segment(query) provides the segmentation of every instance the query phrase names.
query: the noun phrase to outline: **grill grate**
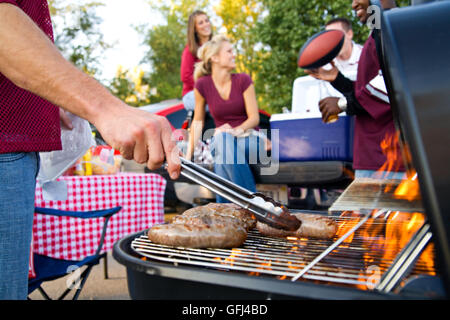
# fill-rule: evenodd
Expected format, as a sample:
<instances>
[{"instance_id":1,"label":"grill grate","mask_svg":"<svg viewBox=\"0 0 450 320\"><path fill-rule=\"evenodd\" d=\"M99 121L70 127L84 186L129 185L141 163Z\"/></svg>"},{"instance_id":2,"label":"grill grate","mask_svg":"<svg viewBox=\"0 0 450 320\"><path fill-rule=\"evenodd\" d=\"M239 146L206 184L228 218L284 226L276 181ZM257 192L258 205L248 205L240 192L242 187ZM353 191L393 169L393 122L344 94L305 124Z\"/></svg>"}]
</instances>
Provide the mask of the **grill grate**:
<instances>
[{"instance_id":1,"label":"grill grate","mask_svg":"<svg viewBox=\"0 0 450 320\"><path fill-rule=\"evenodd\" d=\"M263 236L256 230L251 230L244 244L240 248L226 249L198 249L167 246L153 243L149 240L145 234L133 240L131 246L134 251L150 260L180 265L196 266L228 271L243 272L252 275L262 275L274 277L283 280L291 280L312 261L338 239L325 240L300 238L278 238ZM395 247L376 250L372 244L379 240L377 236L371 238L356 231L350 242L343 242L305 273L299 280L308 280L334 283L356 287L363 289L372 289L392 263L401 248ZM347 227L353 223L356 224L358 220L353 217L334 217L341 227L345 221ZM412 272L420 274L427 273L429 269L419 261ZM381 229L386 223L386 219L381 218L370 221L372 225L380 224ZM393 259L385 259L386 253Z\"/></svg>"}]
</instances>

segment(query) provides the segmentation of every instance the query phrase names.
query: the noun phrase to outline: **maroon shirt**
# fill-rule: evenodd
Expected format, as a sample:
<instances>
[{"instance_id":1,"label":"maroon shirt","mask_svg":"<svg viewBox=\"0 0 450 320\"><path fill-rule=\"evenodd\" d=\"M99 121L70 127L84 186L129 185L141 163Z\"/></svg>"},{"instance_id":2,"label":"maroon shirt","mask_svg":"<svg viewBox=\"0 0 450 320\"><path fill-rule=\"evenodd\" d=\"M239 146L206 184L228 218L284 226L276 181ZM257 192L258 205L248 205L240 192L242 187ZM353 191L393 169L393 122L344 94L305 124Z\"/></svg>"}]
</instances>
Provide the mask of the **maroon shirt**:
<instances>
[{"instance_id":1,"label":"maroon shirt","mask_svg":"<svg viewBox=\"0 0 450 320\"><path fill-rule=\"evenodd\" d=\"M17 152L48 151L57 150L61 150L59 109L49 102L31 93L16 86L8 79L4 75L0 73L0 153ZM27 14L48 37L53 41L52 25L46 0L0 0L0 6L13 5L17 6Z\"/></svg>"},{"instance_id":2,"label":"maroon shirt","mask_svg":"<svg viewBox=\"0 0 450 320\"><path fill-rule=\"evenodd\" d=\"M357 79L354 86L355 92L355 97L368 113L362 114L358 114L355 118L354 153L354 158L353 163L354 169L367 170L378 170L387 160L379 144L385 139L386 135L390 136L394 135L396 131L393 120L393 116L390 104L389 104L374 96L370 93L366 86L378 73L380 69L375 42L372 36L370 35L363 48L358 66ZM396 147L398 151L396 165L398 169L393 171L404 171L401 155L400 148L397 143Z\"/></svg>"},{"instance_id":3,"label":"maroon shirt","mask_svg":"<svg viewBox=\"0 0 450 320\"><path fill-rule=\"evenodd\" d=\"M238 126L247 120L248 116L246 112L243 94L253 82L249 75L243 73L238 74L232 74L231 77L232 84L229 98L225 100L221 97L214 84L211 75L204 76L198 79L195 84L195 87L204 98L217 127L227 123L233 127L233 128Z\"/></svg>"},{"instance_id":4,"label":"maroon shirt","mask_svg":"<svg viewBox=\"0 0 450 320\"><path fill-rule=\"evenodd\" d=\"M182 54L180 72L180 76L182 83L183 81L182 96L194 89L194 80L193 75L195 67L195 63L199 62L200 60L190 52L188 45L186 45Z\"/></svg>"}]
</instances>

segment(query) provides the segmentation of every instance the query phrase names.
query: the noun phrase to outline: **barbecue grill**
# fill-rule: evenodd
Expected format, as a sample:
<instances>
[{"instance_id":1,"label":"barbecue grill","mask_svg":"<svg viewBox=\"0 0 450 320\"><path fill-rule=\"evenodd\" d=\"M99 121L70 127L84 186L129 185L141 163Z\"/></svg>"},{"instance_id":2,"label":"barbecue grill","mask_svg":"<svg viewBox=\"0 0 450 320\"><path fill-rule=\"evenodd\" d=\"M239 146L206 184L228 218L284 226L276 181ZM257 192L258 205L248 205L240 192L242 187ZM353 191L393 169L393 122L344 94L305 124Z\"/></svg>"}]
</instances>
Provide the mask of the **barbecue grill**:
<instances>
[{"instance_id":1,"label":"barbecue grill","mask_svg":"<svg viewBox=\"0 0 450 320\"><path fill-rule=\"evenodd\" d=\"M354 195L360 181L355 181L334 205L336 211L313 213L327 215L338 223L338 233L333 239L275 238L260 235L257 231L250 231L246 241L242 247L230 249L194 249L169 247L155 244L147 239L146 230L126 237L115 244L113 252L115 259L126 266L129 291L132 299L275 299L298 298L327 299L385 299L448 298L450 286L449 278L450 264L449 236L450 228L450 148L450 87L448 55L449 51L450 23L446 13L450 11L450 2L438 2L384 12L382 16L381 41L384 73L395 118L401 133L401 143L405 152L409 151L411 155L408 167L416 168L420 189L420 196L408 201L390 201L395 198L387 191L378 198L372 198L358 206L353 200L354 211L339 211ZM398 181L389 181L378 188L398 187Z\"/></svg>"},{"instance_id":2,"label":"barbecue grill","mask_svg":"<svg viewBox=\"0 0 450 320\"><path fill-rule=\"evenodd\" d=\"M177 248L152 243L148 239L145 231L128 236L117 243L114 252L117 260L127 266L127 274L131 297L138 299L204 299L269 298L273 299L292 298L313 298L318 299L326 297L345 299L378 298L394 297L393 293L383 294L374 290L379 281L390 276L390 267L402 267L402 260L413 255L407 269L408 279L398 294L412 297L416 293L408 292L411 283L427 280L427 285L434 289L428 292L421 291L421 297L431 297L442 294L442 288L439 279L433 275L435 270L422 262L414 263L423 248L414 253L401 251L399 246L390 247L387 252L384 248L377 248L378 242L393 212L380 211L381 217L362 219L365 215L352 212L350 216L331 216L340 225L339 237L328 240L299 238L279 238L263 236L257 231L250 231L247 239L242 247L230 249L203 249ZM428 243L430 234L428 230L421 230L425 235L424 245ZM380 231L368 237L366 233L368 229L361 226ZM308 268L299 281L292 281L299 273ZM334 249L330 250L339 239L343 239L341 244ZM351 235L351 242L345 242L350 238L343 238L347 234ZM319 262L313 263L322 253L323 257ZM316 285L326 283L326 286Z\"/></svg>"}]
</instances>

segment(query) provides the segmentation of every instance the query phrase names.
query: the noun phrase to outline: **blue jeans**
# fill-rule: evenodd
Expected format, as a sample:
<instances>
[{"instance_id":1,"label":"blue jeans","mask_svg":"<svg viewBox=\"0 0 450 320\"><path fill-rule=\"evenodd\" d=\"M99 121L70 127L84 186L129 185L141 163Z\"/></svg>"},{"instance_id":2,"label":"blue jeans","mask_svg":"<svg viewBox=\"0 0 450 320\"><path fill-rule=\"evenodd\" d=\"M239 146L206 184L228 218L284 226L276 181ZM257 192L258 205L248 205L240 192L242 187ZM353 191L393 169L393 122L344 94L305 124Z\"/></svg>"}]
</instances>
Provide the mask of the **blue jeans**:
<instances>
[{"instance_id":1,"label":"blue jeans","mask_svg":"<svg viewBox=\"0 0 450 320\"><path fill-rule=\"evenodd\" d=\"M185 94L182 98L182 101L184 105L185 109L189 111L189 110L194 111L195 107L195 98L194 91L189 91L189 92ZM209 111L208 105L205 106L205 111Z\"/></svg>"},{"instance_id":2,"label":"blue jeans","mask_svg":"<svg viewBox=\"0 0 450 320\"><path fill-rule=\"evenodd\" d=\"M32 152L27 153L20 152L12 153L0 154L0 299L14 300L21 299L26 299L28 294L28 270L33 221L34 211L36 179L39 167L39 157L38 153Z\"/></svg>"},{"instance_id":3,"label":"blue jeans","mask_svg":"<svg viewBox=\"0 0 450 320\"><path fill-rule=\"evenodd\" d=\"M241 138L237 138L228 133L221 133L213 137L212 143L214 160L214 169L215 173L224 178L233 182L238 185L247 189L252 192L256 192L256 187L254 177L250 168L249 163L253 164L259 162L259 152L260 148L263 148L263 141L256 136L252 136ZM219 203L229 202L228 200L216 194L216 201Z\"/></svg>"},{"instance_id":4,"label":"blue jeans","mask_svg":"<svg viewBox=\"0 0 450 320\"><path fill-rule=\"evenodd\" d=\"M379 172L375 170L355 170L355 178L363 178L384 179L397 179L401 180L402 179L406 179L406 175L405 172L387 172L385 171Z\"/></svg>"}]
</instances>

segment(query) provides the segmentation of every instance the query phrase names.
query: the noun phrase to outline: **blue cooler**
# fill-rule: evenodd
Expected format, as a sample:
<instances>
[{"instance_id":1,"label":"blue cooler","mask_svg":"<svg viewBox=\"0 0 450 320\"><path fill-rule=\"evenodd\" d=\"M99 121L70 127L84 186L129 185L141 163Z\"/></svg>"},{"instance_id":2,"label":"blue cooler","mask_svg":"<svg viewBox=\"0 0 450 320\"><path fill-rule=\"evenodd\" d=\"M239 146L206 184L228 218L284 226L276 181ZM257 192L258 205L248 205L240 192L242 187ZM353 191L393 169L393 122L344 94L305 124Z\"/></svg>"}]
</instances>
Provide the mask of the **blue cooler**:
<instances>
[{"instance_id":1,"label":"blue cooler","mask_svg":"<svg viewBox=\"0 0 450 320\"><path fill-rule=\"evenodd\" d=\"M343 161L352 162L353 154L354 117L341 114L336 122L327 124L323 123L321 118L312 116L310 117L294 113L273 114L270 120L272 143L272 156L274 160L278 159L280 162L297 161ZM279 145L279 153L278 157L275 144ZM278 135L275 133L278 129Z\"/></svg>"}]
</instances>

